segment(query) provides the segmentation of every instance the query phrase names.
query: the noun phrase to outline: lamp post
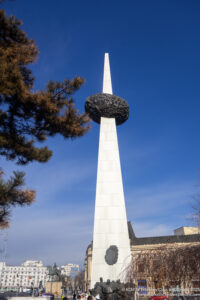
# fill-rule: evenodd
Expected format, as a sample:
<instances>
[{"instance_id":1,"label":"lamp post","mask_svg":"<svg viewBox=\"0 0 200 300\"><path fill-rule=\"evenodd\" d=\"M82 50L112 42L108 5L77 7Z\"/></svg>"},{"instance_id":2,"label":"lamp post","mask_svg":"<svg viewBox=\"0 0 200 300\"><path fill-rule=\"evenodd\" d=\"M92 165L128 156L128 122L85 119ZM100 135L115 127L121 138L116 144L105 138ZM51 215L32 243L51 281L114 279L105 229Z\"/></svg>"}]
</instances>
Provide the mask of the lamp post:
<instances>
[{"instance_id":1,"label":"lamp post","mask_svg":"<svg viewBox=\"0 0 200 300\"><path fill-rule=\"evenodd\" d=\"M34 284L35 283L31 282L32 295L33 298L34 296Z\"/></svg>"}]
</instances>

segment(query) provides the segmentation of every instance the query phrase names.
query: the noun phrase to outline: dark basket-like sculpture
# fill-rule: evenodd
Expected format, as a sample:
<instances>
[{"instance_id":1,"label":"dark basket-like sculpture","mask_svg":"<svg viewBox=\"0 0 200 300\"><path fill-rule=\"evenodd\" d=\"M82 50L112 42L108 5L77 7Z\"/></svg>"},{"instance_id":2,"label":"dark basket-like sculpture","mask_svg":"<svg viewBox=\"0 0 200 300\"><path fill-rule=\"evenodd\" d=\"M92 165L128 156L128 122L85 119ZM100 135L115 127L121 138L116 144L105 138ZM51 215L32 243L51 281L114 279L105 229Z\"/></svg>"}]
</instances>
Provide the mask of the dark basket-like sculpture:
<instances>
[{"instance_id":1,"label":"dark basket-like sculpture","mask_svg":"<svg viewBox=\"0 0 200 300\"><path fill-rule=\"evenodd\" d=\"M128 119L129 115L129 107L127 102L123 99L121 97L110 94L102 93L98 93L87 98L86 101L85 106L85 110L93 120L94 121L100 124L100 121L101 117L111 118L115 118L116 122L116 125L120 125L126 121Z\"/></svg>"}]
</instances>

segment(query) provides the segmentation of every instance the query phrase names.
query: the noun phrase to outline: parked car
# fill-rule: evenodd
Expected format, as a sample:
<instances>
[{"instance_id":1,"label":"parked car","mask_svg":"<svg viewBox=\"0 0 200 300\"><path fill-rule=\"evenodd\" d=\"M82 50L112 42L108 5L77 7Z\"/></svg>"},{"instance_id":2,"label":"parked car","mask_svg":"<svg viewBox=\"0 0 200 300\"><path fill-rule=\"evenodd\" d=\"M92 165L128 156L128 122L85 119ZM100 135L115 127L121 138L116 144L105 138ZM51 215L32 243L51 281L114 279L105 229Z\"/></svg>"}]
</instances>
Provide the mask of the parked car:
<instances>
[{"instance_id":1,"label":"parked car","mask_svg":"<svg viewBox=\"0 0 200 300\"><path fill-rule=\"evenodd\" d=\"M169 300L169 298L165 295L156 295L149 297L148 300Z\"/></svg>"},{"instance_id":2,"label":"parked car","mask_svg":"<svg viewBox=\"0 0 200 300\"><path fill-rule=\"evenodd\" d=\"M54 299L54 295L51 293L45 293L41 295L43 296L41 297L50 298L48 299L52 300Z\"/></svg>"}]
</instances>

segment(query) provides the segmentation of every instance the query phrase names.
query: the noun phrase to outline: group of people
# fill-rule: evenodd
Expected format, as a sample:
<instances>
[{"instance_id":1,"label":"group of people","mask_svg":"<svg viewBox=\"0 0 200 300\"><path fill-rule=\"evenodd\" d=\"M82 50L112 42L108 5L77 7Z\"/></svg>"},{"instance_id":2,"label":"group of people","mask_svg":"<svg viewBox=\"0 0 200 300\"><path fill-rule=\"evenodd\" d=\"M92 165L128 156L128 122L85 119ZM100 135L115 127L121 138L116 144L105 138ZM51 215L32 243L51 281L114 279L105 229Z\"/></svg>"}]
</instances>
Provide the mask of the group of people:
<instances>
[{"instance_id":1,"label":"group of people","mask_svg":"<svg viewBox=\"0 0 200 300\"><path fill-rule=\"evenodd\" d=\"M73 299L74 300L96 300L101 298L98 296L95 297L91 295L89 295L85 293L83 293L79 295L76 295L74 292Z\"/></svg>"}]
</instances>

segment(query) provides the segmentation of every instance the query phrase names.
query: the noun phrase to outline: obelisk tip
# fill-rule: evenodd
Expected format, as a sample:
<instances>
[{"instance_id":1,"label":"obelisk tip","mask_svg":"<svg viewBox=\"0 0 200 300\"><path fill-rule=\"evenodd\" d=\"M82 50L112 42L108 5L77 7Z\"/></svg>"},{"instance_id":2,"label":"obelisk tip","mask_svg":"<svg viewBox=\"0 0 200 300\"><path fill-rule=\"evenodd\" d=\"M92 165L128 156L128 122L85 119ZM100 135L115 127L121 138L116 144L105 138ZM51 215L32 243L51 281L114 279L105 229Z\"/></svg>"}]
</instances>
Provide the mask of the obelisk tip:
<instances>
[{"instance_id":1,"label":"obelisk tip","mask_svg":"<svg viewBox=\"0 0 200 300\"><path fill-rule=\"evenodd\" d=\"M104 67L103 84L103 93L113 94L112 93L112 88L111 75L110 70L109 57L109 53L105 53L104 60Z\"/></svg>"}]
</instances>

